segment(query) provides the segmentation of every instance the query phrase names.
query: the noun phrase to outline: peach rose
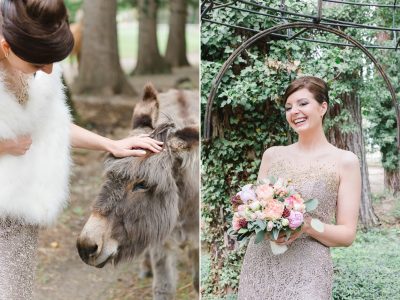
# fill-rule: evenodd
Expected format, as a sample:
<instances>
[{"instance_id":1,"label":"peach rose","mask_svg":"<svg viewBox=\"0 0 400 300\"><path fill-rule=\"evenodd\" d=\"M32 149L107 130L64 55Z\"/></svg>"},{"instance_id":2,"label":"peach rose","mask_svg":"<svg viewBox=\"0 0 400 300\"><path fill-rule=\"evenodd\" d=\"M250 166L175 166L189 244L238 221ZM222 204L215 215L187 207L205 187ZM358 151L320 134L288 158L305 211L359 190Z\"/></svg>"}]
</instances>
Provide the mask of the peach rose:
<instances>
[{"instance_id":1,"label":"peach rose","mask_svg":"<svg viewBox=\"0 0 400 300\"><path fill-rule=\"evenodd\" d=\"M273 198L273 192L274 192L272 187L268 184L265 184L257 186L256 191L257 197L261 200L265 200L263 201L269 200Z\"/></svg>"},{"instance_id":2,"label":"peach rose","mask_svg":"<svg viewBox=\"0 0 400 300\"><path fill-rule=\"evenodd\" d=\"M273 199L272 199L268 201L266 206L264 210L264 214L266 217L266 219L274 221L275 220L281 218L284 208L284 204L277 200Z\"/></svg>"}]
</instances>

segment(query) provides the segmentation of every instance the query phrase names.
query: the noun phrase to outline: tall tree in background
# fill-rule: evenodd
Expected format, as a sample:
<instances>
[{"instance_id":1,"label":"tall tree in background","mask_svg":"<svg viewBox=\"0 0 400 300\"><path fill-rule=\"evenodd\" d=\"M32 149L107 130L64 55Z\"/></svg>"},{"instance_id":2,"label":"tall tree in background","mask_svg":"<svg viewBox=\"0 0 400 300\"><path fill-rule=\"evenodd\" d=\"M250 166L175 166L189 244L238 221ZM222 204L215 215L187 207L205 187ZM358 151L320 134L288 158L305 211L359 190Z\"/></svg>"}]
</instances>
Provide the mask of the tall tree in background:
<instances>
[{"instance_id":1,"label":"tall tree in background","mask_svg":"<svg viewBox=\"0 0 400 300\"><path fill-rule=\"evenodd\" d=\"M83 8L85 17L82 46L81 61L79 68L79 74L76 80L74 87L78 93L101 94L107 95L120 94L132 95L136 94L133 88L128 82L126 77L122 70L119 59L117 36L116 14L117 10L117 0L96 0L92 1L84 0Z\"/></svg>"},{"instance_id":2,"label":"tall tree in background","mask_svg":"<svg viewBox=\"0 0 400 300\"><path fill-rule=\"evenodd\" d=\"M189 65L186 55L186 38L185 33L187 14L188 4L186 0L170 0L169 3L170 16L169 19L169 33L166 53L165 58L172 66L176 67L185 66Z\"/></svg>"},{"instance_id":3,"label":"tall tree in background","mask_svg":"<svg viewBox=\"0 0 400 300\"><path fill-rule=\"evenodd\" d=\"M365 150L365 143L362 131L362 119L360 98L354 90L353 92L345 93L341 95L342 104L335 104L329 111L330 118L334 118L340 116L344 109L348 114L348 120L351 120L351 130L343 130L343 123L334 125L328 132L328 138L330 142L339 148L351 151L356 154L360 161L360 167L362 183L360 211L360 220L362 225L366 228L370 228L379 224L379 220L374 211L372 204L371 190L370 186L368 169Z\"/></svg>"},{"instance_id":4,"label":"tall tree in background","mask_svg":"<svg viewBox=\"0 0 400 300\"><path fill-rule=\"evenodd\" d=\"M351 151L356 154L359 159L360 163L361 181L362 185L361 190L361 200L359 213L360 215L360 222L364 228L372 228L380 223L372 204L372 198L366 154L366 145L362 128L362 120L360 92L362 89L362 76L361 72L364 61L356 67L359 54L358 50L354 50L347 59L347 61L352 61L355 67L348 69L338 79L344 82L351 82L353 87L351 91L345 92L339 95L341 103L335 103L329 113L330 119L340 118L344 114L348 118L342 122L337 122L328 132L328 138L330 142L339 148ZM346 20L345 13L354 14L351 9L336 3L328 3L325 10L330 12L343 10L343 17L337 17L338 20ZM361 10L353 17L362 19L356 19L355 22L363 23L367 13L363 16ZM354 36L361 41L363 34L353 32L349 33L347 29L342 28L342 31Z\"/></svg>"},{"instance_id":5,"label":"tall tree in background","mask_svg":"<svg viewBox=\"0 0 400 300\"><path fill-rule=\"evenodd\" d=\"M135 75L140 74L152 74L171 73L171 67L160 54L157 41L157 13L158 5L157 0L138 0L139 27L138 55L136 68L133 72Z\"/></svg>"},{"instance_id":6,"label":"tall tree in background","mask_svg":"<svg viewBox=\"0 0 400 300\"><path fill-rule=\"evenodd\" d=\"M368 132L379 144L382 157L382 163L384 170L384 180L385 188L395 194L400 192L400 160L399 149L397 149L397 126L396 114L393 107L392 98L381 93L377 93L371 98L380 99L380 101L371 101L371 105L368 106L367 113L370 121L375 125ZM386 52L380 51L377 56L386 72L394 85L398 100L400 95L400 79L398 73L399 58L396 52ZM380 32L376 34L378 42L384 43L385 42L390 43L390 41L397 42L397 36L391 36L386 32ZM381 19L385 21L385 26L391 26L391 16L386 12L380 14Z\"/></svg>"}]
</instances>

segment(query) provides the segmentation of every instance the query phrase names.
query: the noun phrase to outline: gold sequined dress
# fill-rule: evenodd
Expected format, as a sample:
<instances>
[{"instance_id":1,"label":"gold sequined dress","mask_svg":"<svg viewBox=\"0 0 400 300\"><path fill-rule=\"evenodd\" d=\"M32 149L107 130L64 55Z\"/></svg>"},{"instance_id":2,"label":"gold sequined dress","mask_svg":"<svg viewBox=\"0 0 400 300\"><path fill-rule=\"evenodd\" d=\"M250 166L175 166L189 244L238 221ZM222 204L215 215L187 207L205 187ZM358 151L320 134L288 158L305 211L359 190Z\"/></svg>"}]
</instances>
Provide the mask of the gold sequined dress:
<instances>
[{"instance_id":1,"label":"gold sequined dress","mask_svg":"<svg viewBox=\"0 0 400 300\"><path fill-rule=\"evenodd\" d=\"M34 273L36 266L36 258L38 239L38 226L25 224L13 219L3 217L0 221L0 300L19 300L32 299L34 277Z\"/></svg>"},{"instance_id":2,"label":"gold sequined dress","mask_svg":"<svg viewBox=\"0 0 400 300\"><path fill-rule=\"evenodd\" d=\"M1 217L0 220L0 300L17 299L31 299L33 290L34 272L36 265L36 254L38 239L38 226L34 225L24 224L21 220L17 220L13 218ZM18 84L12 89L16 99L20 105L25 105L28 97L27 93L29 76L20 73L15 83Z\"/></svg>"},{"instance_id":3,"label":"gold sequined dress","mask_svg":"<svg viewBox=\"0 0 400 300\"><path fill-rule=\"evenodd\" d=\"M303 234L289 246L288 250L282 255L273 255L268 240L254 245L254 239L250 240L244 259L241 271L238 298L240 300L267 300L271 299L288 300L330 300L332 292L333 272L333 267L329 248L307 235ZM338 177L337 166L333 163L317 160L306 164L282 159L272 163L268 171L268 175L292 180L295 189L300 192L304 199L315 198L319 200L318 208L309 214L314 218L318 218L324 223L332 223L335 215L339 181Z\"/></svg>"}]
</instances>

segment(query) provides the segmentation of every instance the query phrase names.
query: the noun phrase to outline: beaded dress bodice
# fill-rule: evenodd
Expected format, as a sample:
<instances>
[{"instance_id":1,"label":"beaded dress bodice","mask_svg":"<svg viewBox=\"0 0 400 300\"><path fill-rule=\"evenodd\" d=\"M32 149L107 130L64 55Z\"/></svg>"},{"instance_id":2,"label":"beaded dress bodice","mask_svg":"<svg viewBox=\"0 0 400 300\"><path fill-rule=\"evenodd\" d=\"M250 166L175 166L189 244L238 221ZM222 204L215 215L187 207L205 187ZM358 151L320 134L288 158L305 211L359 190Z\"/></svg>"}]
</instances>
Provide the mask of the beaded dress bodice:
<instances>
[{"instance_id":1,"label":"beaded dress bodice","mask_svg":"<svg viewBox=\"0 0 400 300\"><path fill-rule=\"evenodd\" d=\"M335 216L336 205L339 181L336 163L325 161L317 160L306 163L307 162L301 162L289 161L282 159L273 162L268 171L268 176L281 177L285 179L290 179L295 190L299 192L305 200L314 198L318 200L319 203L317 209L310 213L313 218L317 218L324 223L332 223Z\"/></svg>"}]
</instances>

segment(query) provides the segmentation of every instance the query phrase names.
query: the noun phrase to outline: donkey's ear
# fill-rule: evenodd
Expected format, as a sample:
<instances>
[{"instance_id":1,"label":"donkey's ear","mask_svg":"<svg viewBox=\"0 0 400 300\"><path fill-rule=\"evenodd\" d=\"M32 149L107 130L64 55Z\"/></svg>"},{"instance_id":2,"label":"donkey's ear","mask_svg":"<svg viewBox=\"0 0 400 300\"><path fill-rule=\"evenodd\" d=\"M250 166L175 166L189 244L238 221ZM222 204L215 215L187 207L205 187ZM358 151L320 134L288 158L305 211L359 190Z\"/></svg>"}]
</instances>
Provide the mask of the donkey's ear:
<instances>
[{"instance_id":1,"label":"donkey's ear","mask_svg":"<svg viewBox=\"0 0 400 300\"><path fill-rule=\"evenodd\" d=\"M142 99L139 103L136 104L133 111L132 122L132 129L147 127L154 129L156 123L158 119L159 111L159 104L157 96L157 91L151 83L148 83L144 88Z\"/></svg>"},{"instance_id":2,"label":"donkey's ear","mask_svg":"<svg viewBox=\"0 0 400 300\"><path fill-rule=\"evenodd\" d=\"M168 142L170 147L175 150L179 150L190 149L199 145L199 127L197 126L188 126L176 131L174 134L173 138Z\"/></svg>"}]
</instances>

